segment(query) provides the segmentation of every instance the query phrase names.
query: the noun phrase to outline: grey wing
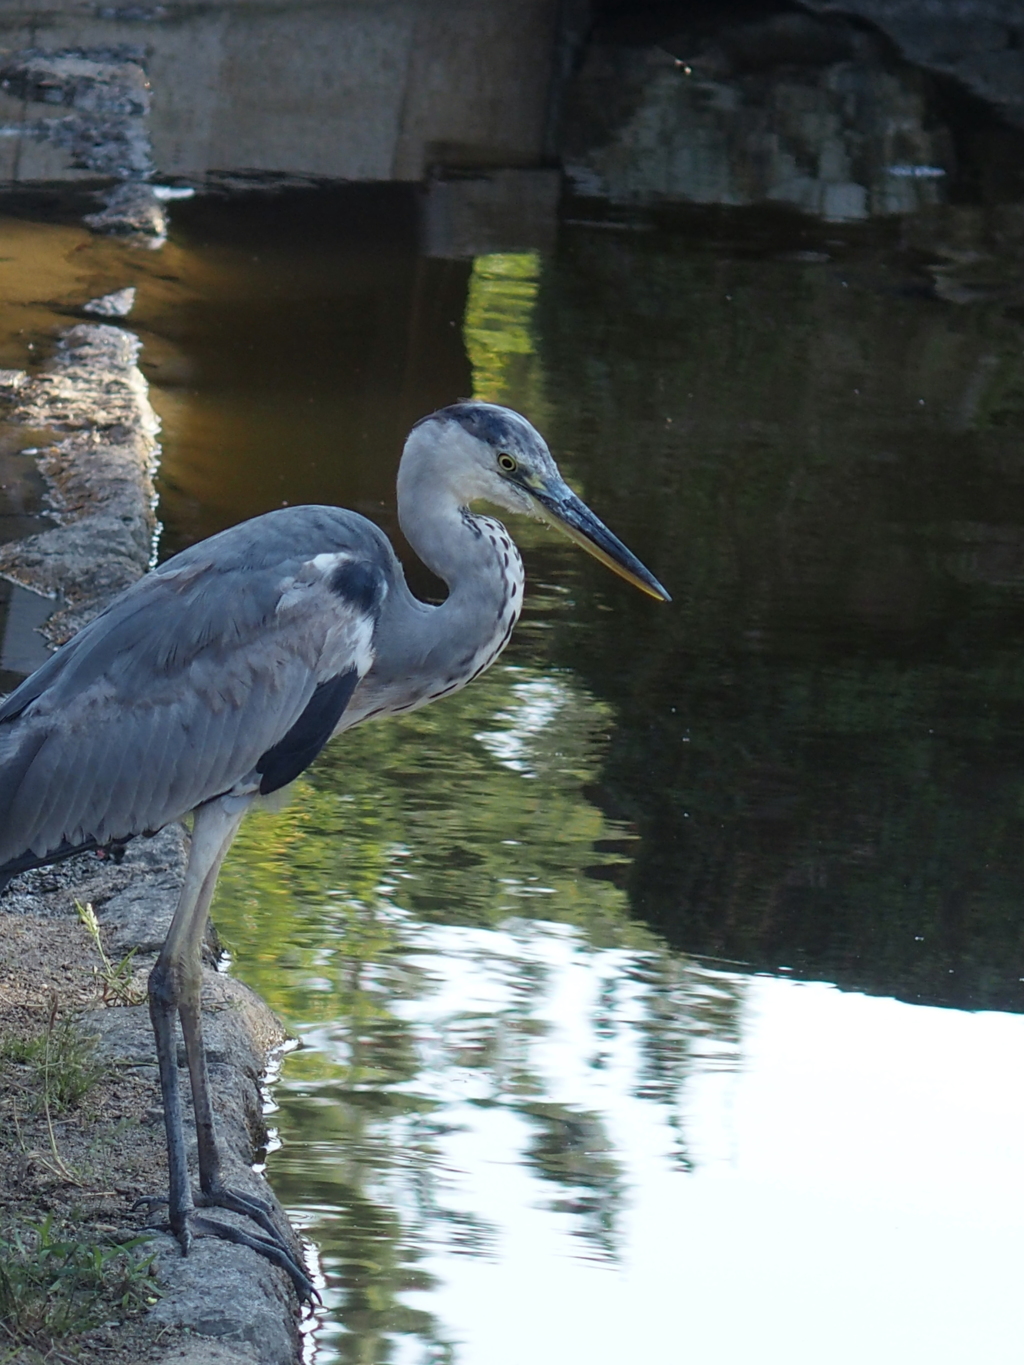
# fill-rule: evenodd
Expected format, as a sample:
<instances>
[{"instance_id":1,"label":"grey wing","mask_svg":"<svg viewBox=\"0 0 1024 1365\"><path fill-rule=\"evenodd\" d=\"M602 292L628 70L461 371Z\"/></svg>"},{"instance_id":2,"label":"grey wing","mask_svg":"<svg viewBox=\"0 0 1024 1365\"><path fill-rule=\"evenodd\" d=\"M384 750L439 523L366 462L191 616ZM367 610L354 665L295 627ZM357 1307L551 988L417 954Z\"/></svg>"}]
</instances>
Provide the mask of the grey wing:
<instances>
[{"instance_id":1,"label":"grey wing","mask_svg":"<svg viewBox=\"0 0 1024 1365\"><path fill-rule=\"evenodd\" d=\"M29 851L40 858L64 845L107 842L154 830L225 791L269 791L298 775L330 735L353 689L372 663L374 626L388 585L390 563L363 543L355 550L335 550L267 565L218 562L216 552L167 564L135 585L0 706L0 867Z\"/></svg>"}]
</instances>

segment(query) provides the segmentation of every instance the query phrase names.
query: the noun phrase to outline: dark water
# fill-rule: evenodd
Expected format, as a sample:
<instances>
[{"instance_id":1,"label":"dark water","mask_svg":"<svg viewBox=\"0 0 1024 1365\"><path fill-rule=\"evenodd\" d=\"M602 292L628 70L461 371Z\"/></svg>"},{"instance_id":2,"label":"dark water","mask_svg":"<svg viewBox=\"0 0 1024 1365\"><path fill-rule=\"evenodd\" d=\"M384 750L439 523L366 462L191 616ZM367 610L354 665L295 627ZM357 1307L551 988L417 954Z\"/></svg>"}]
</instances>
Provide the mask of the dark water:
<instances>
[{"instance_id":1,"label":"dark water","mask_svg":"<svg viewBox=\"0 0 1024 1365\"><path fill-rule=\"evenodd\" d=\"M1022 994L1020 787L1024 552L1024 307L1012 249L979 211L961 210L919 226L817 227L785 217L691 213L657 231L566 226L557 258L521 266L532 279L488 281L477 266L477 367L485 387L533 415L576 485L671 586L675 604L663 610L532 528L526 542L539 595L511 658L570 674L615 715L589 797L606 816L630 822L634 838L618 873L632 914L681 950L792 970L907 999L970 1007L1019 1008ZM188 299L153 321L181 352L182 387L166 384L174 356L148 369L168 425L161 502L166 550L282 501L337 500L378 516L393 534L393 473L404 432L418 414L470 392L473 382L462 330L472 266L417 258L410 196L396 190L241 206L196 203L179 213L178 245L189 264ZM950 278L950 256L981 256L981 280Z\"/></svg>"},{"instance_id":2,"label":"dark water","mask_svg":"<svg viewBox=\"0 0 1024 1365\"><path fill-rule=\"evenodd\" d=\"M1019 1337L1014 1242L1020 1226L1024 821L1024 292L1019 285L1024 223L1013 209L958 208L855 228L759 212L609 217L590 203L569 205L556 254L442 262L421 257L411 192L354 190L181 205L165 252L133 259L145 365L165 431L160 490L165 552L281 502L340 500L394 528L393 479L404 431L423 412L471 393L517 405L543 429L568 478L672 591L672 606L651 603L536 525L516 526L532 587L522 623L502 662L465 693L404 720L359 729L325 752L284 811L251 817L224 871L214 912L240 973L265 995L303 1041L274 1090L280 1146L268 1159L275 1187L320 1248L327 1309L318 1337L321 1362L649 1360L938 1361L1009 1358ZM420 592L438 588L413 566Z\"/></svg>"},{"instance_id":3,"label":"dark water","mask_svg":"<svg viewBox=\"0 0 1024 1365\"><path fill-rule=\"evenodd\" d=\"M1020 823L1024 314L989 256L987 287L954 304L936 296L926 250L909 251L896 228L871 241L822 242L824 261L781 260L768 233L729 224L711 237L622 239L581 232L571 239L539 302L539 334L554 404L550 429L557 447L570 446L587 491L652 558L677 595L677 607L653 620L601 585L622 626L603 630L596 599L579 602L579 631L556 633L555 662L572 660L585 682L616 708L617 724L602 771L601 805L633 818L641 838L625 885L632 910L680 949L793 970L897 997L973 1007L1021 1006Z\"/></svg>"}]
</instances>

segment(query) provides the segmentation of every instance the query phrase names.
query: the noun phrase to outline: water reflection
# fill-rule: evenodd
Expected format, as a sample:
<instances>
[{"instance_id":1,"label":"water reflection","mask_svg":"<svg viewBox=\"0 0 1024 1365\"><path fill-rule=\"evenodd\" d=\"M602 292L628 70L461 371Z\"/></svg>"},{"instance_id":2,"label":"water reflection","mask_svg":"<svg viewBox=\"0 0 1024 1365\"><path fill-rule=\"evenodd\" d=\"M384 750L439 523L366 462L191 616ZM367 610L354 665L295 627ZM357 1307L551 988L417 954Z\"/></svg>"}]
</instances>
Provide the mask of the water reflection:
<instances>
[{"instance_id":1,"label":"water reflection","mask_svg":"<svg viewBox=\"0 0 1024 1365\"><path fill-rule=\"evenodd\" d=\"M479 1206L503 1211L509 1230L500 1267L475 1258L429 1257L425 1265L439 1274L431 1302L460 1335L460 1360L508 1365L527 1354L547 1360L583 1359L604 1365L630 1358L709 1361L885 1362L921 1359L953 1365L965 1359L1013 1356L1019 1322L1013 1285L1020 1266L1014 1247L1021 1216L1019 1136L1024 1119L1018 1087L1004 1083L1019 1067L1024 1021L1012 1016L972 1016L899 1004L792 982L745 978L743 1067L726 1071L694 1069L683 1106L696 1157L694 1174L684 1176L664 1161L667 1131L656 1110L620 1089L612 1129L630 1196L620 1224L626 1253L614 1267L565 1256L548 1215L531 1207L531 1178L516 1166L476 1183ZM451 1144L451 1154L483 1160L508 1149Z\"/></svg>"},{"instance_id":2,"label":"water reflection","mask_svg":"<svg viewBox=\"0 0 1024 1365\"><path fill-rule=\"evenodd\" d=\"M476 257L470 277L462 332L473 375L473 397L504 404L527 413L539 428L544 428L543 368L537 353L534 317L543 264L537 252L495 254Z\"/></svg>"},{"instance_id":3,"label":"water reflection","mask_svg":"<svg viewBox=\"0 0 1024 1365\"><path fill-rule=\"evenodd\" d=\"M986 248L987 218L977 214L917 222L905 231L934 261L972 240L989 262L990 295L954 305L936 296L921 256L881 232L830 238L813 258L782 250L788 231L780 220L688 219L688 230L636 235L574 229L538 292L538 347L553 405L550 430L592 506L614 506L624 539L642 546L674 593L674 608L654 621L584 564L587 589L558 621L550 658L576 668L619 718L601 780L604 809L632 816L641 835L628 883L632 907L684 949L813 974L914 999L1017 1008L1024 1002L1019 934L1021 725L1019 545L1024 524L1018 432L1024 341L1011 265L1018 247Z\"/></svg>"},{"instance_id":4,"label":"water reflection","mask_svg":"<svg viewBox=\"0 0 1024 1365\"><path fill-rule=\"evenodd\" d=\"M882 36L841 18L784 13L708 33L699 22L686 27L683 17L657 47L592 44L570 90L566 136L568 169L580 193L626 203L670 200L735 205L763 202L785 203L835 222L915 211L944 201L947 176L955 164L953 136L936 111L938 101L921 69L893 61Z\"/></svg>"},{"instance_id":5,"label":"water reflection","mask_svg":"<svg viewBox=\"0 0 1024 1365\"><path fill-rule=\"evenodd\" d=\"M473 1186L516 1164L536 1182L529 1199L591 1261L619 1261L622 1215L629 1197L614 1129L619 1094L632 1094L664 1113L666 1165L689 1169L681 1094L695 1068L732 1066L738 1049L741 985L667 956L629 917L624 893L599 871L615 866L629 829L604 818L580 793L598 769L607 734L607 712L572 680L513 665L496 668L473 689L399 724L364 727L320 760L286 811L258 814L248 823L223 874L215 915L245 974L299 1033L307 1048L292 1057L275 1093L284 1145L273 1161L275 1185L321 1246L333 1306L345 1328L332 1347L341 1360L391 1360L389 1341L408 1335L445 1350L444 1324L409 1310L404 1295L431 1282L420 1264L428 1255L502 1258L509 1231ZM462 1160L451 1146L478 1145L489 1155Z\"/></svg>"},{"instance_id":6,"label":"water reflection","mask_svg":"<svg viewBox=\"0 0 1024 1365\"><path fill-rule=\"evenodd\" d=\"M263 422L276 356L311 297L326 231L281 293L239 311L270 339L253 364L231 364L229 303L269 278L208 206L183 223L204 270L230 260L229 287L173 317L155 289L140 288L140 317L168 330L231 420L211 426L172 384L164 510L177 543L243 511L311 495L359 504L390 524L399 394L433 407L473 389L537 417L575 485L660 570L677 600L669 612L636 597L542 529L518 526L532 582L525 615L505 661L465 693L398 723L364 727L324 753L287 808L249 821L223 874L215 915L243 973L304 1038L277 1090L282 1145L270 1167L282 1196L322 1248L328 1284L322 1360L510 1362L527 1353L610 1362L675 1341L681 1292L697 1358L761 1359L765 1342L744 1324L793 1318L806 1326L789 1359L861 1359L870 1346L853 1332L846 1357L826 1331L846 1310L834 1285L867 1283L904 1358L958 1361L964 1332L936 1286L969 1285L967 1315L981 1317L980 1277L963 1246L991 1245L985 1275L1003 1283L1002 1240L986 1211L1020 1176L1009 1148L994 1165L987 1134L1018 1131L995 1100L1022 1042L1011 1019L988 1032L954 1016L708 968L693 956L812 976L920 1001L1018 1007L1020 996L1019 540L1020 230L1015 215L951 212L889 228L820 230L786 217L698 214L647 219L645 232L567 225L557 257L489 255L420 291L403 248L358 247L356 265L335 265L336 302L357 276L386 316L372 379L287 357L276 429ZM934 1079L954 1041L961 1060L946 1106L922 1102L915 1065ZM803 1038L828 1038L797 1086L783 1073ZM944 1174L915 1175L907 1152L943 1145ZM897 1105L885 1048L900 1052L911 1105ZM971 1049L991 1048L990 1090L970 1082ZM894 1240L897 1171L916 1201ZM290 447L333 456L282 460L278 436L289 423ZM846 1189L866 1153L878 1188ZM1008 1332L1005 1318L987 1323L993 1350ZM383 363L401 336L402 372Z\"/></svg>"},{"instance_id":7,"label":"water reflection","mask_svg":"<svg viewBox=\"0 0 1024 1365\"><path fill-rule=\"evenodd\" d=\"M277 1191L320 1246L328 1286L317 1360L511 1365L526 1352L546 1363L577 1357L609 1365L633 1351L671 1359L819 1361L825 1340L830 1360L852 1365L868 1353L888 1365L917 1356L957 1365L971 1344L998 1359L1016 1337L1015 1244L1021 1216L1020 1146L1024 1117L1016 1076L1024 1040L1021 1016L964 1015L702 966L649 942L626 947L633 926L621 921L619 943L597 948L588 930L549 918L507 918L492 928L458 922L457 904L430 923L400 907L430 845L418 837L385 853L385 879L359 896L345 881L298 905L301 924L276 929L266 890L335 836L319 814L247 900L242 868L218 910L246 973L260 979L305 1041L275 1090L282 1147L271 1160ZM283 816L264 816L247 856L265 853ZM836 1339L852 1294L865 1306ZM311 785L302 805L323 795ZM542 913L565 909L549 898Z\"/></svg>"},{"instance_id":8,"label":"water reflection","mask_svg":"<svg viewBox=\"0 0 1024 1365\"><path fill-rule=\"evenodd\" d=\"M322 1360L389 1360L388 1342L411 1335L439 1347L445 1343L445 1324L408 1308L409 1291L434 1289L447 1278L448 1258L465 1256L501 1265L518 1230L506 1206L496 1210L493 1188L517 1171L526 1209L543 1211L548 1236L589 1263L619 1265L624 1252L622 1218L633 1197L623 1166L621 1109L628 1096L661 1106L662 1167L689 1170L681 1105L686 1081L700 1071L719 1072L734 1065L742 980L676 963L670 990L656 956L619 949L594 950L579 932L553 922L512 921L499 930L424 925L383 903L372 917L390 947L367 960L326 907L321 919L326 947L304 985L329 997L336 1016L327 1026L299 1028L308 1049L294 1057L275 1093L284 1148L273 1159L275 1186L318 1243L328 1279L334 1329L325 1333Z\"/></svg>"},{"instance_id":9,"label":"water reflection","mask_svg":"<svg viewBox=\"0 0 1024 1365\"><path fill-rule=\"evenodd\" d=\"M1022 222L1018 207L946 209L891 225L824 227L783 214L701 211L628 218L571 205L557 255L493 254L470 263L418 260L410 196L340 191L242 206L211 201L184 206L161 264L139 263L136 313L165 430L165 550L281 501L334 500L372 512L393 534L393 479L403 427L424 411L473 391L516 405L540 421L572 482L673 589L671 610L646 602L541 528L516 525L531 577L526 612L503 664L459 696L398 723L357 729L323 755L287 809L250 820L223 875L215 915L244 974L304 1038L277 1091L283 1146L271 1159L271 1178L323 1249L330 1308L322 1360L485 1363L666 1358L666 1341L696 1360L998 1359L1017 1338L1009 1230L1020 1218L1020 1018L906 1006L889 999L1020 1010L1024 972L1020 933L1024 551ZM757 977L757 969L841 982L878 998ZM850 1324L850 1297L872 1308Z\"/></svg>"}]
</instances>

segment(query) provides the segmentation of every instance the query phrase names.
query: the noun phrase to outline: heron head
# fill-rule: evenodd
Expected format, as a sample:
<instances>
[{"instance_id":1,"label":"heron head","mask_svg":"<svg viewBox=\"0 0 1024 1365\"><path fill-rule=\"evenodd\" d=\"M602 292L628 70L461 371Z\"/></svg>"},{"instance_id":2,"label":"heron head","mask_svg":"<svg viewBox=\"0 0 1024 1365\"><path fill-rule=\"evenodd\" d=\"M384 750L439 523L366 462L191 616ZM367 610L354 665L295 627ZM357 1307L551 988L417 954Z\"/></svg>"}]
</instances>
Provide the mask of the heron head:
<instances>
[{"instance_id":1,"label":"heron head","mask_svg":"<svg viewBox=\"0 0 1024 1365\"><path fill-rule=\"evenodd\" d=\"M509 511L533 515L553 525L624 579L658 600L669 601L669 594L629 549L609 530L565 483L543 438L525 418L508 408L484 402L464 402L447 407L423 420L421 425L440 423L445 445L453 459L453 478L458 481L458 494L468 502L484 499Z\"/></svg>"}]
</instances>

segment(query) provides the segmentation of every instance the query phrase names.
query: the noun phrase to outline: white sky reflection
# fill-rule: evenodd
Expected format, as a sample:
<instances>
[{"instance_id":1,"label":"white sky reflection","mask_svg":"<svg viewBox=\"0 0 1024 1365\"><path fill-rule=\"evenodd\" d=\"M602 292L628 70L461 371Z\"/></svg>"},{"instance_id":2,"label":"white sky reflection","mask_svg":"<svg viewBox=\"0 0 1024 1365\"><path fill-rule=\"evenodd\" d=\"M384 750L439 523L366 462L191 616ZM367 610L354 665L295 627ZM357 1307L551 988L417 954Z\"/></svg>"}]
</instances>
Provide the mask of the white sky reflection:
<instances>
[{"instance_id":1,"label":"white sky reflection","mask_svg":"<svg viewBox=\"0 0 1024 1365\"><path fill-rule=\"evenodd\" d=\"M496 713L494 720L504 723L505 728L477 733L475 737L501 764L525 777L536 777L534 751L539 737L551 724L570 698L567 688L554 678L545 677L514 684L510 689L509 708Z\"/></svg>"},{"instance_id":2,"label":"white sky reflection","mask_svg":"<svg viewBox=\"0 0 1024 1365\"><path fill-rule=\"evenodd\" d=\"M830 986L694 970L696 987L730 986L743 1000L739 1057L697 1044L678 1112L693 1170L687 1173L671 1160L677 1142L668 1107L635 1095L642 1054L643 985L624 976L633 954L587 951L570 928L533 924L501 933L452 927L413 929L413 957L435 988L396 1007L415 1028L424 1065L413 1087L441 1102L448 1131L439 1140L444 1206L482 1219L494 1233L479 1255L454 1254L438 1243L423 1263L438 1279L437 1288L406 1300L434 1314L457 1347L458 1365L621 1365L625 1361L810 1365L1006 1362L1024 1359L1024 1100L1020 1090L1024 1018L917 1007L838 991ZM476 1020L514 1010L522 963L532 963L539 980L528 1011L536 1029L526 1045L530 1072L543 1081L542 1100L601 1115L626 1190L619 1220L618 1261L603 1258L578 1235L578 1216L551 1206L561 1189L523 1161L533 1127L509 1104L480 1107L479 1100L500 1098L500 1067L459 1066L451 1040ZM602 982L618 980L611 1027L596 1027ZM417 1347L396 1340L396 1362L419 1360Z\"/></svg>"}]
</instances>

